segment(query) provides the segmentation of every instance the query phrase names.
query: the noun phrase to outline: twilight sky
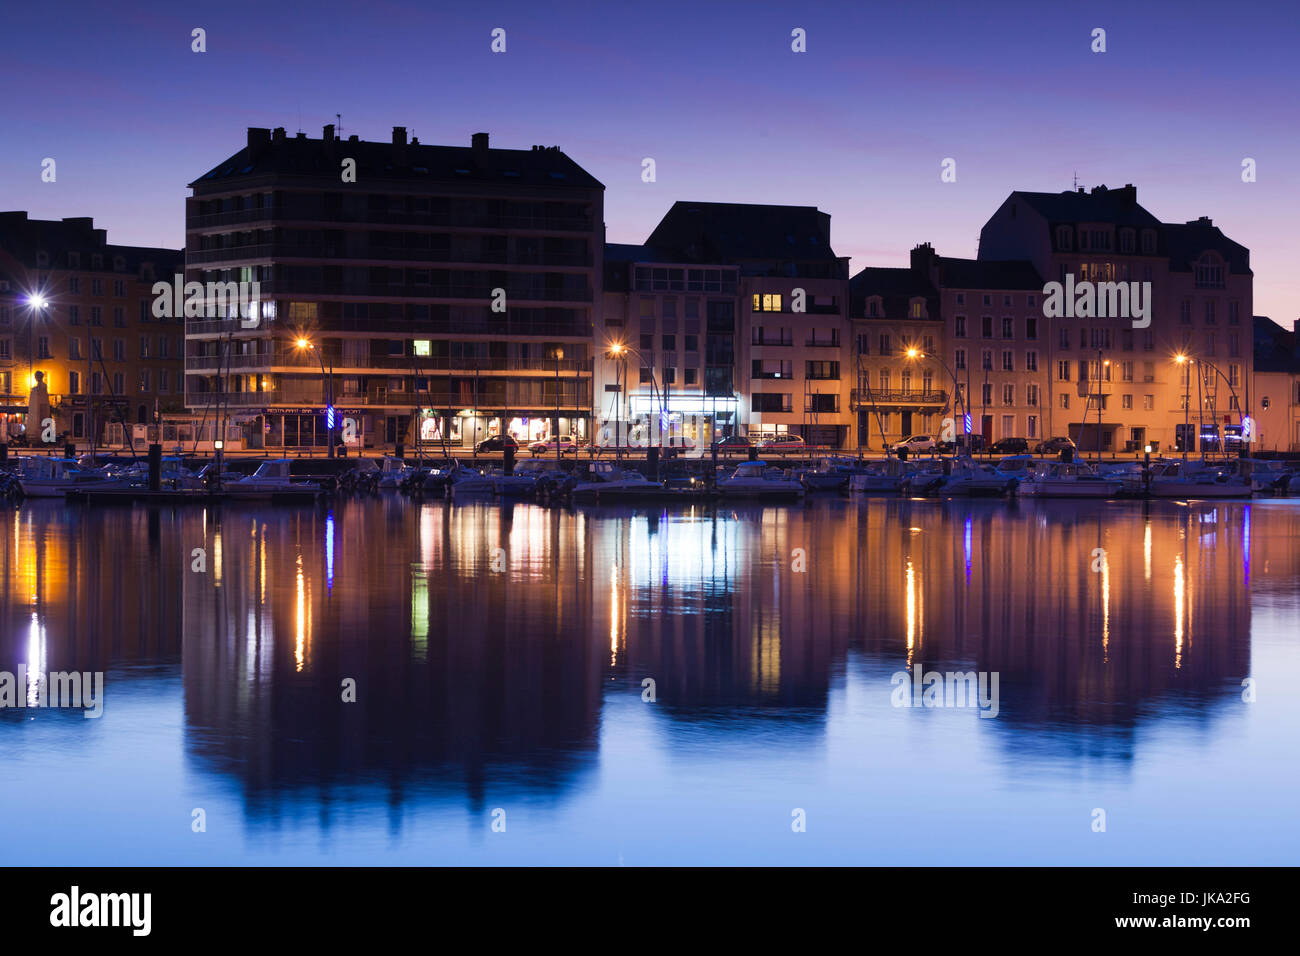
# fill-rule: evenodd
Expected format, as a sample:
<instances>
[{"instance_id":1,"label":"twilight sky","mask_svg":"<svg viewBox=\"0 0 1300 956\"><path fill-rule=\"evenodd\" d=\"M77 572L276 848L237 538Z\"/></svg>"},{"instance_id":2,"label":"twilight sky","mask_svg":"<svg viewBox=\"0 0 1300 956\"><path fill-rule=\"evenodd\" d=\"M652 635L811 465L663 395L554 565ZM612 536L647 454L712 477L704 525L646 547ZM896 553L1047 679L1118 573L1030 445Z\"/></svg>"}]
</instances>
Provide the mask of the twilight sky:
<instances>
[{"instance_id":1,"label":"twilight sky","mask_svg":"<svg viewBox=\"0 0 1300 956\"><path fill-rule=\"evenodd\" d=\"M605 213L609 241L640 242L675 199L815 205L832 214L832 243L853 265L904 265L911 246L928 239L942 255L975 256L980 226L1012 189L1057 191L1080 185L1135 183L1141 203L1162 220L1182 222L1206 214L1252 253L1256 311L1289 326L1300 312L1296 218L1300 20L1294 0L1222 3L898 2L528 2L456 4L432 2L182 3L140 0L115 11L109 3L53 2L8 5L0 52L5 78L4 149L0 151L0 209L26 209L35 218L91 215L115 243L182 246L185 184L243 146L246 126L300 128L314 137L341 112L343 133L384 141L399 124L427 143L468 144L471 132L488 131L494 146L558 145L607 186ZM207 53L190 52L192 28L207 29ZM490 31L507 30L507 53L490 53ZM42 158L57 160L57 183L40 182ZM1240 181L1245 156L1257 160L1258 182ZM1105 28L1107 53L1091 53L1091 31ZM807 53L791 52L791 30L807 31ZM656 159L657 182L641 182L641 160ZM945 157L956 159L957 182L939 181Z\"/></svg>"}]
</instances>

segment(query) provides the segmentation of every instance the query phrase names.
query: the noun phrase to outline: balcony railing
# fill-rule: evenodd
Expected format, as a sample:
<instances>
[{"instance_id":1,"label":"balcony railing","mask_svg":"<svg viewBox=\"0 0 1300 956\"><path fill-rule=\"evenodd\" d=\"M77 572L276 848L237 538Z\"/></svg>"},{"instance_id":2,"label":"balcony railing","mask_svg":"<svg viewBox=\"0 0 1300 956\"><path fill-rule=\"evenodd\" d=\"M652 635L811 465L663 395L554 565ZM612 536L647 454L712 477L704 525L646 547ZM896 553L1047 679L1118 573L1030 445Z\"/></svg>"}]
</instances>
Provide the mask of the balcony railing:
<instances>
[{"instance_id":1,"label":"balcony railing","mask_svg":"<svg viewBox=\"0 0 1300 956\"><path fill-rule=\"evenodd\" d=\"M869 391L854 389L851 393L851 402L854 407L873 405L946 405L948 397L945 391L923 391L892 389L873 389Z\"/></svg>"},{"instance_id":2,"label":"balcony railing","mask_svg":"<svg viewBox=\"0 0 1300 956\"><path fill-rule=\"evenodd\" d=\"M496 315L479 320L469 319L432 318L419 320L391 319L314 319L306 330L313 334L333 332L360 332L375 337L419 337L455 335L479 335L502 339L523 336L544 336L553 338L590 340L592 329L589 321L565 322L530 321L513 318L508 311L504 316ZM223 335L231 333L248 338L265 338L278 335L298 337L300 330L275 320L264 320L257 326L246 328L236 319L188 319L185 326L186 335Z\"/></svg>"},{"instance_id":3,"label":"balcony railing","mask_svg":"<svg viewBox=\"0 0 1300 956\"><path fill-rule=\"evenodd\" d=\"M326 354L324 358L327 369L332 363L335 374L353 374L353 370L378 369L393 370L425 376L432 373L453 371L480 372L530 372L555 375L557 368L557 360L530 358L472 358L437 356L413 356L346 357ZM193 355L185 357L186 372L262 369L267 370L289 368L320 375L320 363L314 353L276 352L262 355L233 355L220 358L216 355ZM558 359L558 370L561 376L592 372L591 359Z\"/></svg>"},{"instance_id":4,"label":"balcony railing","mask_svg":"<svg viewBox=\"0 0 1300 956\"><path fill-rule=\"evenodd\" d=\"M225 248L196 249L187 253L187 263L192 266L208 263L292 258L371 261L398 261L437 264L469 264L591 267L591 254L575 253L539 252L526 254L499 252L468 253L463 251L369 247L350 249L320 244L261 243Z\"/></svg>"},{"instance_id":5,"label":"balcony railing","mask_svg":"<svg viewBox=\"0 0 1300 956\"><path fill-rule=\"evenodd\" d=\"M458 410L473 407L544 411L555 407L555 396L547 396L535 401L525 400L513 401L479 395L477 399L462 392L408 391L378 388L362 393L336 395L335 404L338 408L373 406L421 407ZM262 408L276 405L310 409L323 407L323 397L272 390L260 392L243 392L222 394L214 392L186 392L185 405L191 408L211 407L219 404L233 408ZM561 411L591 410L591 402L586 395L575 401L568 396L561 396L559 407Z\"/></svg>"}]
</instances>

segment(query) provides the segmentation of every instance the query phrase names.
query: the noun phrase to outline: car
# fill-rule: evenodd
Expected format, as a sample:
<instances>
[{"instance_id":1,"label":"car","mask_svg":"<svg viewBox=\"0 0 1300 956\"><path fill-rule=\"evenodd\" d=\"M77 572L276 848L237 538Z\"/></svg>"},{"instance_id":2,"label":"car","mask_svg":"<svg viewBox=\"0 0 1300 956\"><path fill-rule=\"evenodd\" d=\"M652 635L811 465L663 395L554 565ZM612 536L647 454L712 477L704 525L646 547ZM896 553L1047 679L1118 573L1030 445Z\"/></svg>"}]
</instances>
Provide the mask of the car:
<instances>
[{"instance_id":1,"label":"car","mask_svg":"<svg viewBox=\"0 0 1300 956\"><path fill-rule=\"evenodd\" d=\"M1034 454L1057 454L1065 449L1077 450L1074 441L1067 437L1052 437L1038 442L1034 447Z\"/></svg>"},{"instance_id":2,"label":"car","mask_svg":"<svg viewBox=\"0 0 1300 956\"><path fill-rule=\"evenodd\" d=\"M507 447L518 449L518 443L516 439L509 435L495 435L487 438L478 444L476 450L478 453L491 452L504 452Z\"/></svg>"},{"instance_id":3,"label":"car","mask_svg":"<svg viewBox=\"0 0 1300 956\"><path fill-rule=\"evenodd\" d=\"M729 453L739 451L746 451L753 447L749 439L743 436L734 434L723 437L714 442L712 446L720 453Z\"/></svg>"},{"instance_id":4,"label":"car","mask_svg":"<svg viewBox=\"0 0 1300 956\"><path fill-rule=\"evenodd\" d=\"M802 437L796 434L776 434L760 441L758 446L760 450L782 454L793 451L805 451L807 447Z\"/></svg>"},{"instance_id":5,"label":"car","mask_svg":"<svg viewBox=\"0 0 1300 956\"><path fill-rule=\"evenodd\" d=\"M929 435L913 435L892 446L892 451L897 452L906 451L910 453L927 450L933 450L936 444L935 440Z\"/></svg>"},{"instance_id":6,"label":"car","mask_svg":"<svg viewBox=\"0 0 1300 956\"><path fill-rule=\"evenodd\" d=\"M941 454L954 454L961 450L966 444L967 436L960 435L954 440L941 440L935 443L935 452ZM974 454L984 450L986 443L982 435L973 432L969 437L970 449Z\"/></svg>"},{"instance_id":7,"label":"car","mask_svg":"<svg viewBox=\"0 0 1300 956\"><path fill-rule=\"evenodd\" d=\"M1004 438L995 442L989 447L989 451L994 454L1006 455L1027 454L1029 450L1028 439L1020 438Z\"/></svg>"},{"instance_id":8,"label":"car","mask_svg":"<svg viewBox=\"0 0 1300 956\"><path fill-rule=\"evenodd\" d=\"M532 455L542 455L556 452L557 448L556 440L552 438L534 442L529 447ZM560 453L576 452L579 446L578 442L570 436L560 436L558 442Z\"/></svg>"}]
</instances>

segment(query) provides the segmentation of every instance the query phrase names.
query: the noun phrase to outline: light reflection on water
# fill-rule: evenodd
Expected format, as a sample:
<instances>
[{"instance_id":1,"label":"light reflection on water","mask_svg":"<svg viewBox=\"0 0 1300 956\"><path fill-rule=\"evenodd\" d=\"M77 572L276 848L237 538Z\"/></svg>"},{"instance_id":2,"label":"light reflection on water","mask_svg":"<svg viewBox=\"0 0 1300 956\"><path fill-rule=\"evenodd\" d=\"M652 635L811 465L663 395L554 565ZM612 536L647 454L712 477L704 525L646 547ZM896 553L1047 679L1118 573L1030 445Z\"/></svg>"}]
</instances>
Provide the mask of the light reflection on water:
<instances>
[{"instance_id":1,"label":"light reflection on water","mask_svg":"<svg viewBox=\"0 0 1300 956\"><path fill-rule=\"evenodd\" d=\"M386 498L337 502L329 508L73 509L39 501L1 515L3 668L107 670L105 717L92 721L70 712L0 710L0 748L11 783L0 798L0 844L14 863L462 863L1293 863L1300 841L1294 815L1300 615L1300 509L1295 502L1207 503L956 502L834 499L793 507L559 510L527 505L425 503ZM999 673L998 717L982 720L972 708L891 707L892 674L909 669ZM1091 832L1091 811L1106 808L1108 832ZM190 832L193 808L205 809L208 832ZM807 811L808 832L791 833L793 809ZM1255 678L1259 700L1242 702L1244 679ZM206 549L206 571L191 571L193 548ZM489 829L495 809L506 810L506 833ZM343 702L345 681L355 681L355 702Z\"/></svg>"}]
</instances>

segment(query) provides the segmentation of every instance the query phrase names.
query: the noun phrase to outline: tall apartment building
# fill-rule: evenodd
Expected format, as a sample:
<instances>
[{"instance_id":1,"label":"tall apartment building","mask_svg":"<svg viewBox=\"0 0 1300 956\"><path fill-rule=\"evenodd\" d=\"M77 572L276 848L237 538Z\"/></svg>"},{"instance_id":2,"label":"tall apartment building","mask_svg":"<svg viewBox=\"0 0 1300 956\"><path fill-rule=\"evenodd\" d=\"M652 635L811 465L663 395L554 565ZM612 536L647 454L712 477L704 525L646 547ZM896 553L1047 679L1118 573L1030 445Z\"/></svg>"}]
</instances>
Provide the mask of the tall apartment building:
<instances>
[{"instance_id":1,"label":"tall apartment building","mask_svg":"<svg viewBox=\"0 0 1300 956\"><path fill-rule=\"evenodd\" d=\"M43 373L57 436L88 442L93 428L97 442L120 432L113 425L153 423L157 414L181 409L183 328L178 322L153 317L153 282L167 280L183 266L183 250L108 244L106 229L95 228L92 218L30 219L25 211L0 212L0 421L13 432L26 416L29 390L38 371Z\"/></svg>"},{"instance_id":2,"label":"tall apartment building","mask_svg":"<svg viewBox=\"0 0 1300 956\"><path fill-rule=\"evenodd\" d=\"M1130 184L1120 189L1096 188L1062 193L1013 192L982 228L978 259L1025 259L1046 281L1151 283L1150 326L1137 328L1129 318L1051 317L1040 330L1047 344L1045 358L1051 370L1044 432L1073 437L1083 450L1138 450L1150 443L1162 450L1224 447L1251 412L1249 384L1252 376L1252 278L1248 250L1229 239L1205 217L1182 224L1163 223L1137 203L1136 189Z\"/></svg>"},{"instance_id":3,"label":"tall apartment building","mask_svg":"<svg viewBox=\"0 0 1300 956\"><path fill-rule=\"evenodd\" d=\"M261 302L254 316L208 316L187 320L186 403L196 411L226 406L251 447L303 448L328 444L325 409L332 379L336 421L353 420L357 445L365 447L447 441L461 448L505 431L526 442L551 435L557 418L561 433L586 437L591 413L593 310L600 300L604 187L555 146L522 150L490 148L487 133L476 133L466 147L423 145L396 126L390 143L342 139L327 125L319 139L249 128L246 146L196 180L187 203L187 280L202 282L259 281Z\"/></svg>"},{"instance_id":4,"label":"tall apartment building","mask_svg":"<svg viewBox=\"0 0 1300 956\"><path fill-rule=\"evenodd\" d=\"M850 441L854 418L851 406L851 379L844 376L849 349L848 259L836 256L830 242L830 215L812 207L676 201L646 242L675 262L734 266L738 272L738 309L734 317L732 390L737 400L738 431L755 439L783 433L800 434L811 444L840 448ZM720 314L709 319L710 336L725 341L725 317ZM725 359L719 348L710 364L720 370Z\"/></svg>"},{"instance_id":5,"label":"tall apartment building","mask_svg":"<svg viewBox=\"0 0 1300 956\"><path fill-rule=\"evenodd\" d=\"M702 449L718 438L735 433L739 422L739 403L734 386L735 325L739 307L737 266L679 262L646 246L607 244L605 248L602 321L595 342L596 421L601 427L600 444L641 443L682 435Z\"/></svg>"}]
</instances>

